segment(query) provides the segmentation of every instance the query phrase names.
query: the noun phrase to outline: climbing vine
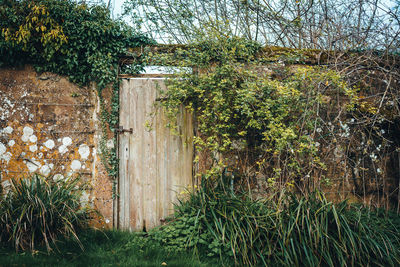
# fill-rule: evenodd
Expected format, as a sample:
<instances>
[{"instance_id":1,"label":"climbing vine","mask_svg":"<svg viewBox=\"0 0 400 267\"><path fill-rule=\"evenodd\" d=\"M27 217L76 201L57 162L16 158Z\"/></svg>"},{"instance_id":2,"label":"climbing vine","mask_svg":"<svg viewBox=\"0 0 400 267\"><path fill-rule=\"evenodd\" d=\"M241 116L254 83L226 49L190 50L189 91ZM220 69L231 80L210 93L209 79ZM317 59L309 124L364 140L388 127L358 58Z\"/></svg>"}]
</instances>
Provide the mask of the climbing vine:
<instances>
[{"instance_id":1,"label":"climbing vine","mask_svg":"<svg viewBox=\"0 0 400 267\"><path fill-rule=\"evenodd\" d=\"M288 190L294 189L306 192L330 185L340 172L343 180L348 178L348 169L355 168L352 164L368 160L367 155L359 154L354 158L355 152L360 150L356 140L364 140L361 145L365 145L369 137L377 140L368 142L368 151L372 150L375 143L388 144L377 129L371 131L371 121L366 118L375 118L373 124L378 125L390 119L383 113L378 114L379 101L374 102L363 96L367 89L360 79L354 82L355 77L326 66L285 65L283 59L267 64L260 56L260 47L257 43L212 32L194 43L187 49L177 49L173 52L160 55L149 55L152 63L182 67L174 77L167 80L168 90L164 92L160 105L166 112L170 119L172 130L177 129L176 116L182 105L192 112L196 119L196 134L194 138L197 154L195 161L199 163L200 169L198 175L208 179L219 179L228 175L237 184L256 185L268 190L284 187ZM382 169L373 166L382 176ZM350 129L358 129L353 134ZM333 164L333 158L339 162ZM355 181L362 177L353 177Z\"/></svg>"},{"instance_id":2,"label":"climbing vine","mask_svg":"<svg viewBox=\"0 0 400 267\"><path fill-rule=\"evenodd\" d=\"M32 64L38 72L48 71L69 77L71 81L82 86L95 85L100 102L100 116L102 135L100 142L100 155L110 177L114 179L118 176L118 162L115 145L110 147L105 144L114 131L118 123L118 89L118 73L120 56L128 53L128 49L153 42L150 39L136 31L122 22L111 19L109 10L102 6L78 4L70 0L65 1L55 0L24 0L20 1L6 0L0 0L0 26L1 30L0 43L0 66L15 66L27 64ZM111 88L111 101L105 101L105 88ZM140 69L140 65L127 68L133 71Z\"/></svg>"}]
</instances>

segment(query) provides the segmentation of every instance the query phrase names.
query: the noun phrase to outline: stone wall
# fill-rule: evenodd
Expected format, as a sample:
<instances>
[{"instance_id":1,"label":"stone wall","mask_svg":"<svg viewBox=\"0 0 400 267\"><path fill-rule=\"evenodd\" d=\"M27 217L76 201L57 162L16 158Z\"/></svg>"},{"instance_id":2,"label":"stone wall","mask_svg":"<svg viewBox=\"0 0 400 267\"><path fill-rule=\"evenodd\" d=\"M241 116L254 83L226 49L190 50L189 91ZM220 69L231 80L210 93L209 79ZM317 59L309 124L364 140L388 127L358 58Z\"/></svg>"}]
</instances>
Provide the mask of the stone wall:
<instances>
[{"instance_id":1,"label":"stone wall","mask_svg":"<svg viewBox=\"0 0 400 267\"><path fill-rule=\"evenodd\" d=\"M88 185L83 194L81 200L82 204L94 206L104 217L96 220L96 224L106 227L112 226L112 182L108 177L98 155L98 142L100 131L98 119L98 101L95 90L78 86L69 82L67 78L50 73L37 74L30 65L20 69L0 69L0 181L5 190L9 187L11 178L19 179L37 173L57 179L65 179L72 175L80 175L83 181Z\"/></svg>"}]
</instances>

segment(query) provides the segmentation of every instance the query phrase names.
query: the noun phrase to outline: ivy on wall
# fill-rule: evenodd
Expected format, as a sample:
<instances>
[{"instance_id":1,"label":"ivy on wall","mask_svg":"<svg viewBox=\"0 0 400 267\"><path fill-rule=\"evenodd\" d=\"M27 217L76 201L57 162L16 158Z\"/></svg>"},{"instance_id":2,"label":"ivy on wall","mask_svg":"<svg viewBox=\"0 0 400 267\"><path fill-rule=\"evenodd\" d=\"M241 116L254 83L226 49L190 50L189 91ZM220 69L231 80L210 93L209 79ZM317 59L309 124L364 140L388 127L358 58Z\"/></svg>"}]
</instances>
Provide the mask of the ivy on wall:
<instances>
[{"instance_id":1,"label":"ivy on wall","mask_svg":"<svg viewBox=\"0 0 400 267\"><path fill-rule=\"evenodd\" d=\"M110 177L116 178L118 174L118 161L115 148L109 150L105 144L110 131L113 131L118 123L119 100L118 95L118 79L119 57L127 53L130 48L152 43L153 41L122 22L111 19L109 10L102 6L88 6L84 4L78 4L70 0L24 0L20 1L10 0L0 0L0 67L15 66L27 64L32 64L38 72L48 71L68 76L71 81L82 86L87 86L91 83L95 84L100 101L101 115L102 138L99 145L102 159ZM111 101L106 102L104 98L104 90L107 86L112 88ZM126 70L138 70L138 65Z\"/></svg>"}]
</instances>

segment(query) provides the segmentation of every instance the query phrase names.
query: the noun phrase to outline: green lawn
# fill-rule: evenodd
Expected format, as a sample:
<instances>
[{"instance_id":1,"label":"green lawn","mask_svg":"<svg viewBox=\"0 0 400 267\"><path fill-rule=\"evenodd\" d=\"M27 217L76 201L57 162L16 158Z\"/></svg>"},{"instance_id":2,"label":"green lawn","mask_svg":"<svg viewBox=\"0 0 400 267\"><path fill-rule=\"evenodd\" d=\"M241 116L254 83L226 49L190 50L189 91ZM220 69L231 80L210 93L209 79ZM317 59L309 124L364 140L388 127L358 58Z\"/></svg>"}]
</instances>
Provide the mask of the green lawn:
<instances>
[{"instance_id":1,"label":"green lawn","mask_svg":"<svg viewBox=\"0 0 400 267\"><path fill-rule=\"evenodd\" d=\"M12 248L0 247L0 266L86 266L163 266L163 262L170 266L217 266L217 263L209 260L201 261L195 255L186 253L167 253L163 248L156 244L147 242L145 237L141 234L130 233L118 231L85 231L80 234L80 238L85 249L82 251L76 243L71 241L66 241L58 243L58 250L48 255L45 249L40 250L33 255L29 252L16 253Z\"/></svg>"}]
</instances>

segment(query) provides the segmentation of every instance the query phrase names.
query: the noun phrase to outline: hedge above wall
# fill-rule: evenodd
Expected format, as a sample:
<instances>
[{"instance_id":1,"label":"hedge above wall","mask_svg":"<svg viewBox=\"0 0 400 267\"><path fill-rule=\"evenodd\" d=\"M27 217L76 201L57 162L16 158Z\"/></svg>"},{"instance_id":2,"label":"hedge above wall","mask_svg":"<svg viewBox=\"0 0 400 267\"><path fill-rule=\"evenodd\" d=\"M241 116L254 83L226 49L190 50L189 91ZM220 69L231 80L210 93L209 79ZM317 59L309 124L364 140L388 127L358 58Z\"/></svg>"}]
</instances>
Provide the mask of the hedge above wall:
<instances>
[{"instance_id":1,"label":"hedge above wall","mask_svg":"<svg viewBox=\"0 0 400 267\"><path fill-rule=\"evenodd\" d=\"M151 39L136 31L131 27L120 21L113 20L108 9L103 6L78 4L71 0L0 0L0 67L19 66L26 64L32 64L38 72L50 72L68 76L71 81L82 86L95 83L100 105L100 116L102 136L99 146L102 161L109 175L114 181L114 186L118 172L118 160L115 148L109 148L105 145L118 123L119 115L118 79L119 63L120 57L128 52L128 48L155 43ZM123 67L125 73L135 73L141 66L137 64ZM103 90L107 86L112 89L111 95L106 96L110 101L104 101ZM117 136L114 132L114 144Z\"/></svg>"},{"instance_id":2,"label":"hedge above wall","mask_svg":"<svg viewBox=\"0 0 400 267\"><path fill-rule=\"evenodd\" d=\"M9 0L0 0L0 26L1 30L0 41L0 66L12 66L26 64L33 64L37 71L50 71L55 73L69 76L72 81L82 85L87 84L93 80L101 87L115 80L119 56L125 54L128 47L134 47L153 42L150 39L136 31L122 22L111 19L109 10L102 6L88 6L84 4L78 4L72 1L48 0L21 1Z\"/></svg>"}]
</instances>

